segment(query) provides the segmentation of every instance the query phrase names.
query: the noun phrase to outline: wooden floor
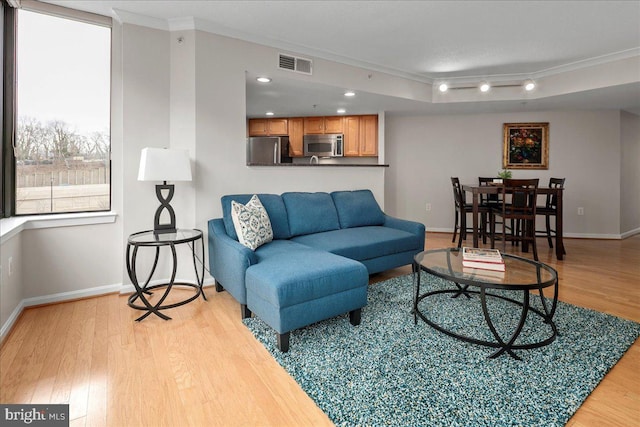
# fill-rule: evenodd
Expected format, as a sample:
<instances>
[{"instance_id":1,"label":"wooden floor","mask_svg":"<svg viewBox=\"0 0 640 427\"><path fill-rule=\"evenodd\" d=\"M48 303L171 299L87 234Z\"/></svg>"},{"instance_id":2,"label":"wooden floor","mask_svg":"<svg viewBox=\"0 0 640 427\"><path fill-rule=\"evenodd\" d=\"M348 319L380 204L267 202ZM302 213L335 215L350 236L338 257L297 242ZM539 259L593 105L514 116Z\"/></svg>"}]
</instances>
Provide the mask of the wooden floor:
<instances>
[{"instance_id":1,"label":"wooden floor","mask_svg":"<svg viewBox=\"0 0 640 427\"><path fill-rule=\"evenodd\" d=\"M25 310L0 350L0 403L70 403L71 426L270 426L332 425L330 421L241 324L239 305L226 293L216 293L213 288L207 288L208 303L201 300L167 311L174 320L164 321L152 316L140 323L133 322L139 312L129 309L124 296L112 295ZM543 239L539 240L540 259L556 268L560 277L559 298L564 301L640 322L640 239L640 235L622 241L566 239L567 258L558 263ZM568 426L640 426L640 342L636 342L593 392L569 422ZM426 248L451 246L451 235L428 233ZM406 267L373 276L372 283L411 271Z\"/></svg>"}]
</instances>

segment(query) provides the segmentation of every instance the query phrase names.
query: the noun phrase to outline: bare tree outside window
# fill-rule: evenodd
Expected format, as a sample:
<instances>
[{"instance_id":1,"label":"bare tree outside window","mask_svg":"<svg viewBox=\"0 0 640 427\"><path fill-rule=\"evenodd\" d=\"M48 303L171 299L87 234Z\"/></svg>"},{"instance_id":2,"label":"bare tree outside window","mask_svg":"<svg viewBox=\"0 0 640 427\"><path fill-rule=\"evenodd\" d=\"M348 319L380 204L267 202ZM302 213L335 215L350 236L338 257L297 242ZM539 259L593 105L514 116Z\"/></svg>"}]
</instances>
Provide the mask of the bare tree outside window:
<instances>
[{"instance_id":1,"label":"bare tree outside window","mask_svg":"<svg viewBox=\"0 0 640 427\"><path fill-rule=\"evenodd\" d=\"M16 214L32 214L110 210L110 28L33 12L20 10L18 17L17 57L18 71L18 115L15 152L16 162Z\"/></svg>"}]
</instances>

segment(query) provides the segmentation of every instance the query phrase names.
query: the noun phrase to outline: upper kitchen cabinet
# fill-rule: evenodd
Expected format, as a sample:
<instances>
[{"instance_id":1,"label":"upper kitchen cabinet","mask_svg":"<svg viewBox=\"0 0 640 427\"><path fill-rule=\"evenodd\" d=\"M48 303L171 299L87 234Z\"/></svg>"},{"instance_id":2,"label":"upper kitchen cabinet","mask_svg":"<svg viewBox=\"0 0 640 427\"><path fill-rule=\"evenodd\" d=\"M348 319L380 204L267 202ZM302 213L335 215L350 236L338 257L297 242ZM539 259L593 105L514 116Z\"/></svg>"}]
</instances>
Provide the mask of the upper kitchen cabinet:
<instances>
[{"instance_id":1,"label":"upper kitchen cabinet","mask_svg":"<svg viewBox=\"0 0 640 427\"><path fill-rule=\"evenodd\" d=\"M249 136L288 136L288 120L285 118L273 118L271 119L248 119L248 130Z\"/></svg>"},{"instance_id":2,"label":"upper kitchen cabinet","mask_svg":"<svg viewBox=\"0 0 640 427\"><path fill-rule=\"evenodd\" d=\"M289 118L288 121L289 149L289 156L294 157L302 157L304 154L303 146L304 126L304 118Z\"/></svg>"},{"instance_id":3,"label":"upper kitchen cabinet","mask_svg":"<svg viewBox=\"0 0 640 427\"><path fill-rule=\"evenodd\" d=\"M326 117L304 117L304 134L340 134L344 132L344 118L341 116L330 116Z\"/></svg>"},{"instance_id":4,"label":"upper kitchen cabinet","mask_svg":"<svg viewBox=\"0 0 640 427\"><path fill-rule=\"evenodd\" d=\"M378 155L378 141L377 137L378 129L378 121L377 115L364 115L360 116L350 116L344 117L344 155L355 157L374 157Z\"/></svg>"}]
</instances>

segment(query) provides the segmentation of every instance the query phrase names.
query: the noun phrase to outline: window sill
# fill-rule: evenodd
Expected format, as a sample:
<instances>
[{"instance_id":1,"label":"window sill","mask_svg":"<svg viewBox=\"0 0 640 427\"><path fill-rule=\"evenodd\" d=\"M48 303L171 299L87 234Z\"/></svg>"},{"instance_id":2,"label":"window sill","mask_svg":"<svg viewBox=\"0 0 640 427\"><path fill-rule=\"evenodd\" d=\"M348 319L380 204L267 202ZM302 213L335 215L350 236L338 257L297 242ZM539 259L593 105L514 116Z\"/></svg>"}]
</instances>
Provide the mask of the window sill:
<instances>
[{"instance_id":1,"label":"window sill","mask_svg":"<svg viewBox=\"0 0 640 427\"><path fill-rule=\"evenodd\" d=\"M22 216L0 219L0 245L7 241L24 230L33 229L38 229L99 224L112 223L116 220L117 213L112 210L107 212L99 212L77 213L50 215L44 215Z\"/></svg>"}]
</instances>

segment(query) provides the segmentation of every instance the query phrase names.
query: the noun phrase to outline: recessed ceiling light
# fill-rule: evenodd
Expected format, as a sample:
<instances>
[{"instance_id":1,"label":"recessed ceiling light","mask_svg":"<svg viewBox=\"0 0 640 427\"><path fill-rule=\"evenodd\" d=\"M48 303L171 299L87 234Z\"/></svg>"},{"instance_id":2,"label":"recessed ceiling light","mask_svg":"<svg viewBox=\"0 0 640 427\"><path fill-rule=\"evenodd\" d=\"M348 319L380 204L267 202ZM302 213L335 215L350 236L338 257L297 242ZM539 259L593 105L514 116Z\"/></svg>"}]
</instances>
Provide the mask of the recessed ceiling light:
<instances>
[{"instance_id":1,"label":"recessed ceiling light","mask_svg":"<svg viewBox=\"0 0 640 427\"><path fill-rule=\"evenodd\" d=\"M536 85L535 82L531 81L527 81L525 84L525 90L527 91L531 91L531 90L535 89Z\"/></svg>"},{"instance_id":2,"label":"recessed ceiling light","mask_svg":"<svg viewBox=\"0 0 640 427\"><path fill-rule=\"evenodd\" d=\"M352 97L355 96L355 92L351 91L348 91L344 93L344 96L348 97Z\"/></svg>"},{"instance_id":3,"label":"recessed ceiling light","mask_svg":"<svg viewBox=\"0 0 640 427\"><path fill-rule=\"evenodd\" d=\"M271 78L265 77L260 77L256 78L257 81L263 83L267 83L271 82Z\"/></svg>"},{"instance_id":4,"label":"recessed ceiling light","mask_svg":"<svg viewBox=\"0 0 640 427\"><path fill-rule=\"evenodd\" d=\"M268 116L273 116L274 114L273 112L269 111L265 113L267 117Z\"/></svg>"},{"instance_id":5,"label":"recessed ceiling light","mask_svg":"<svg viewBox=\"0 0 640 427\"><path fill-rule=\"evenodd\" d=\"M341 108L337 110L337 113L342 114L346 113L346 110L343 108Z\"/></svg>"},{"instance_id":6,"label":"recessed ceiling light","mask_svg":"<svg viewBox=\"0 0 640 427\"><path fill-rule=\"evenodd\" d=\"M490 84L486 83L482 83L480 87L480 91L483 92L487 92L491 88Z\"/></svg>"},{"instance_id":7,"label":"recessed ceiling light","mask_svg":"<svg viewBox=\"0 0 640 427\"><path fill-rule=\"evenodd\" d=\"M443 83L439 85L439 91L442 92L446 92L448 89L448 85L445 83Z\"/></svg>"}]
</instances>

